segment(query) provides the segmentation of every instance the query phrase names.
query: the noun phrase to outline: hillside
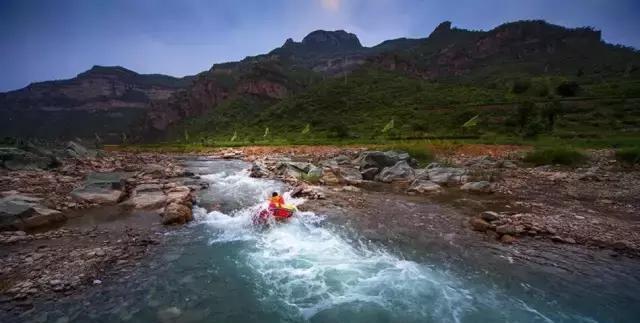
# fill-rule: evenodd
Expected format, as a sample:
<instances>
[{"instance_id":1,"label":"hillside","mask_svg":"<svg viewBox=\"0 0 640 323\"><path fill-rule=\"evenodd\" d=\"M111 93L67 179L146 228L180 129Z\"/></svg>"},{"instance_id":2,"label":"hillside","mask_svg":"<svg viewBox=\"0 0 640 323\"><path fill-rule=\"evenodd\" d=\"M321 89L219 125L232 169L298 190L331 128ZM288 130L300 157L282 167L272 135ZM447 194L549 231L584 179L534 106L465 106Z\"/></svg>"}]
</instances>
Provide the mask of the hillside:
<instances>
[{"instance_id":1,"label":"hillside","mask_svg":"<svg viewBox=\"0 0 640 323\"><path fill-rule=\"evenodd\" d=\"M170 139L185 140L185 133L191 141L208 142L236 140L244 142L267 141L279 138L294 141L334 138L369 140L379 138L414 138L446 136L488 135L533 136L544 133L551 133L562 136L594 136L606 134L631 134L640 132L640 72L640 55L633 49L607 44L600 39L600 32L587 28L569 29L539 21L525 21L505 24L487 32L455 29L447 22L440 24L427 38L390 40L371 48L360 47L358 43L336 47L340 50L308 50L303 43L288 41L284 46L266 55L246 59L235 66L251 66L256 69L265 64L278 64L283 68L296 68L309 74L307 86L291 87L281 80L254 73L252 77L270 80L290 91L282 98L257 93L229 93L221 104L202 110L204 114L189 118L171 127L168 133ZM393 127L382 131L390 122ZM477 115L473 122L461 127Z\"/></svg>"},{"instance_id":2,"label":"hillside","mask_svg":"<svg viewBox=\"0 0 640 323\"><path fill-rule=\"evenodd\" d=\"M374 47L363 47L356 35L343 31L314 31L298 42L288 38L282 46L262 55L248 57L241 61L217 64L195 76L179 79L161 75L143 75L121 68L96 67L70 80L38 83L0 96L3 136L92 137L97 134L111 142L120 142L123 133L136 140L218 142L231 140L249 142L279 139L303 141L323 138L365 140L381 138L418 138L440 136L533 136L543 133L565 136L589 136L607 134L636 134L640 132L640 55L635 49L604 43L599 31L588 28L566 28L541 21L521 21L504 24L488 31L471 31L452 27L451 22L442 22L427 38L387 40Z\"/></svg>"},{"instance_id":3,"label":"hillside","mask_svg":"<svg viewBox=\"0 0 640 323\"><path fill-rule=\"evenodd\" d=\"M121 67L94 66L89 70L79 74L73 79L34 83L22 89L0 94L0 136L33 137L52 139L65 139L77 137L93 138L97 136L108 142L120 142L123 133L130 133L132 129L143 124L147 111L160 102L167 100L176 92L187 87L192 77L178 78L157 74L142 75Z\"/></svg>"}]
</instances>

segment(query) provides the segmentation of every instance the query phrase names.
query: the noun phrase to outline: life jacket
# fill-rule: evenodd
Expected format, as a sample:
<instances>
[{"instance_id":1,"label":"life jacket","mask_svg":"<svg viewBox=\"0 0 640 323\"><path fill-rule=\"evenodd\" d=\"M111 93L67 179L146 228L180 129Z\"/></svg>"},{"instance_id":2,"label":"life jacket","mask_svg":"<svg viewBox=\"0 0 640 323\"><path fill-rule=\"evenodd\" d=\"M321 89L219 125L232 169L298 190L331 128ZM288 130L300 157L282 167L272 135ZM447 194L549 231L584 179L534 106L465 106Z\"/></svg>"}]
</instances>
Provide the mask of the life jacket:
<instances>
[{"instance_id":1,"label":"life jacket","mask_svg":"<svg viewBox=\"0 0 640 323\"><path fill-rule=\"evenodd\" d=\"M280 208L284 206L285 202L283 197L279 195L278 196L272 197L270 198L270 202L269 206L273 208Z\"/></svg>"}]
</instances>

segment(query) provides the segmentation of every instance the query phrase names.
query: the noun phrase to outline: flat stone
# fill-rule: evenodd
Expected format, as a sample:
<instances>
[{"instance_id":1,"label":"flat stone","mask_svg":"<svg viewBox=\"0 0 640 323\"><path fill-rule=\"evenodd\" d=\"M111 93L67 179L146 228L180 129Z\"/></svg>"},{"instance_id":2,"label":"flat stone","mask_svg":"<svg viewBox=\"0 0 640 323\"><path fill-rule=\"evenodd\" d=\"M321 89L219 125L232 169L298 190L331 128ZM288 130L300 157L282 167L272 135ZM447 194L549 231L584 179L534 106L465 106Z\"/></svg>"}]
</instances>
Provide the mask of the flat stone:
<instances>
[{"instance_id":1,"label":"flat stone","mask_svg":"<svg viewBox=\"0 0 640 323\"><path fill-rule=\"evenodd\" d=\"M151 192L149 193L139 193L135 195L121 204L126 207L132 207L138 209L156 209L161 207L165 205L167 201L167 196L162 192Z\"/></svg>"}]
</instances>

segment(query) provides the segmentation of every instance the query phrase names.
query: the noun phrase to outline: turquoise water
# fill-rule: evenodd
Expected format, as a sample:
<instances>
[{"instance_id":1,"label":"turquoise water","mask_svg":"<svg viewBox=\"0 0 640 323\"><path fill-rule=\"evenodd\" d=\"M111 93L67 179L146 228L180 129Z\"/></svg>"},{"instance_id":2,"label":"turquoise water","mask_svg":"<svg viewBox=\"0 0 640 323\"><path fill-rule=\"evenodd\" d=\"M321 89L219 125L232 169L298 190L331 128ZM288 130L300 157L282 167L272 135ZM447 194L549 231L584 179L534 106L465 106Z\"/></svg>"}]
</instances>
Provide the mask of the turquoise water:
<instances>
[{"instance_id":1,"label":"turquoise water","mask_svg":"<svg viewBox=\"0 0 640 323\"><path fill-rule=\"evenodd\" d=\"M203 204L216 205L217 211L208 212L199 206L195 211L196 222L169 235L167 250L124 281L105 284L104 288L84 296L82 300L51 305L39 319L54 322L62 317L81 322L401 322L637 322L640 317L636 262L627 259L602 261L578 252L573 260L551 251L544 264L529 263L480 248L473 252L451 248L449 258L446 250L400 250L361 239L356 230L348 230L329 221L325 215L304 212L290 222L265 229L256 229L251 224L251 216L270 192L285 188L280 182L249 178L246 172L247 164L236 161L191 160L186 164L210 183L210 190L201 193ZM299 204L304 200L288 199Z\"/></svg>"}]
</instances>

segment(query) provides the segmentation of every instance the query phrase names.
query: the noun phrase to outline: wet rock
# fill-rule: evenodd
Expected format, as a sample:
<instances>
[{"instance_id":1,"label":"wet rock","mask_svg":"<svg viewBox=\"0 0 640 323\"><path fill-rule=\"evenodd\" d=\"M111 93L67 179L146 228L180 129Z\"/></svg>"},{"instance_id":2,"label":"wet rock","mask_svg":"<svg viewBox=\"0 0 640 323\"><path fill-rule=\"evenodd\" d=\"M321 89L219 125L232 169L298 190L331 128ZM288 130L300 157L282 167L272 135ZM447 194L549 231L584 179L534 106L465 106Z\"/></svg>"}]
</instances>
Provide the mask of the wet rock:
<instances>
[{"instance_id":1,"label":"wet rock","mask_svg":"<svg viewBox=\"0 0 640 323\"><path fill-rule=\"evenodd\" d=\"M166 225L175 224L183 224L193 220L192 210L186 206L178 203L171 203L165 207L162 217L162 223Z\"/></svg>"},{"instance_id":2,"label":"wet rock","mask_svg":"<svg viewBox=\"0 0 640 323\"><path fill-rule=\"evenodd\" d=\"M489 230L491 226L488 222L482 219L483 218L473 217L475 218L470 219L469 223L474 231L485 232Z\"/></svg>"},{"instance_id":3,"label":"wet rock","mask_svg":"<svg viewBox=\"0 0 640 323\"><path fill-rule=\"evenodd\" d=\"M437 193L442 191L442 187L439 185L430 181L417 179L412 182L410 186L407 190L409 192L425 194L428 193Z\"/></svg>"},{"instance_id":4,"label":"wet rock","mask_svg":"<svg viewBox=\"0 0 640 323\"><path fill-rule=\"evenodd\" d=\"M193 197L191 193L191 188L184 186L177 186L172 188L167 191L167 203L177 203L187 205L191 205L192 203Z\"/></svg>"},{"instance_id":5,"label":"wet rock","mask_svg":"<svg viewBox=\"0 0 640 323\"><path fill-rule=\"evenodd\" d=\"M480 181L478 182L469 182L462 185L460 189L466 191L478 193L493 193L494 191L493 186L490 182L486 181Z\"/></svg>"},{"instance_id":6,"label":"wet rock","mask_svg":"<svg viewBox=\"0 0 640 323\"><path fill-rule=\"evenodd\" d=\"M376 180L387 183L396 182L412 182L415 178L415 174L414 170L405 160L397 162L394 166L384 168L376 177Z\"/></svg>"},{"instance_id":7,"label":"wet rock","mask_svg":"<svg viewBox=\"0 0 640 323\"><path fill-rule=\"evenodd\" d=\"M250 170L250 177L259 178L269 177L269 172L268 168L264 164L260 162L256 162L255 164L254 162Z\"/></svg>"},{"instance_id":8,"label":"wet rock","mask_svg":"<svg viewBox=\"0 0 640 323\"><path fill-rule=\"evenodd\" d=\"M158 311L157 314L158 321L162 323L167 323L176 322L177 319L181 316L182 312L179 308L175 307L168 307L170 308L163 309Z\"/></svg>"},{"instance_id":9,"label":"wet rock","mask_svg":"<svg viewBox=\"0 0 640 323\"><path fill-rule=\"evenodd\" d=\"M322 171L318 167L310 163L285 161L282 161L276 165L276 174L282 176L286 178L293 178L297 179L305 176L309 176L310 171L316 174Z\"/></svg>"}]
</instances>

